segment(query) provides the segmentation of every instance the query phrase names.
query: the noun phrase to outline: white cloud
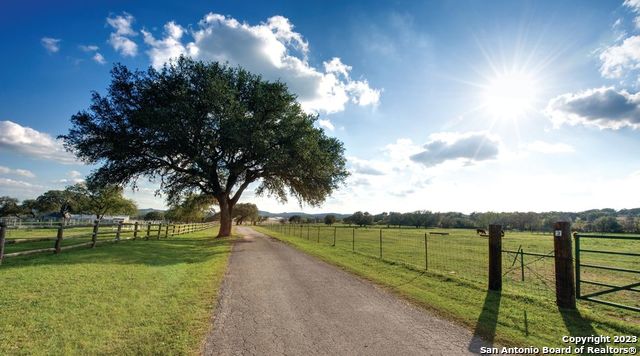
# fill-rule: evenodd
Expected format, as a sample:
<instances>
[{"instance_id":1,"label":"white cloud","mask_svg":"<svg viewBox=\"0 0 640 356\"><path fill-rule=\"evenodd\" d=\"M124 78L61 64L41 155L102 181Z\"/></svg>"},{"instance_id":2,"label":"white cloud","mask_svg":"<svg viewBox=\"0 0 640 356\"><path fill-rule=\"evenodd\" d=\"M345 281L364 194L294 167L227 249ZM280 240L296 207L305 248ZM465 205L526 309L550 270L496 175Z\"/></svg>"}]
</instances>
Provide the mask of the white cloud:
<instances>
[{"instance_id":1,"label":"white cloud","mask_svg":"<svg viewBox=\"0 0 640 356\"><path fill-rule=\"evenodd\" d=\"M500 143L498 139L484 132L456 133L444 132L430 135L429 141L423 146L424 150L411 156L411 160L429 167L434 166L449 161L462 161L468 164L479 161L494 159L498 156Z\"/></svg>"},{"instance_id":2,"label":"white cloud","mask_svg":"<svg viewBox=\"0 0 640 356\"><path fill-rule=\"evenodd\" d=\"M18 180L14 180L9 178L0 178L0 187L5 188L40 188L41 186Z\"/></svg>"},{"instance_id":3,"label":"white cloud","mask_svg":"<svg viewBox=\"0 0 640 356\"><path fill-rule=\"evenodd\" d=\"M352 174L353 173L365 175L384 175L385 171L384 164L378 163L377 162L360 159L356 157L348 157L348 162L350 166Z\"/></svg>"},{"instance_id":4,"label":"white cloud","mask_svg":"<svg viewBox=\"0 0 640 356\"><path fill-rule=\"evenodd\" d=\"M31 128L22 126L11 121L0 121L0 148L40 159L55 161L66 164L77 164L79 163L74 156L65 150L60 140L55 139L48 134L40 132Z\"/></svg>"},{"instance_id":5,"label":"white cloud","mask_svg":"<svg viewBox=\"0 0 640 356\"><path fill-rule=\"evenodd\" d=\"M624 90L617 90L612 87L603 87L584 91L577 93L570 93L561 95L551 100L546 108L545 112L551 119L555 126L559 126L563 124L595 126L601 129L619 129L625 127L630 127L636 129L640 128L640 93L631 94Z\"/></svg>"},{"instance_id":6,"label":"white cloud","mask_svg":"<svg viewBox=\"0 0 640 356\"><path fill-rule=\"evenodd\" d=\"M74 184L81 183L85 182L84 175L80 172L76 170L71 170L66 174L67 178L59 179L53 182L68 185Z\"/></svg>"},{"instance_id":7,"label":"white cloud","mask_svg":"<svg viewBox=\"0 0 640 356\"><path fill-rule=\"evenodd\" d=\"M607 47L602 50L599 57L602 63L600 70L602 76L608 78L622 78L631 72L634 72L640 68L640 35L629 36L625 31L621 30L622 24L622 19L618 18L614 23L612 28L617 35L615 43ZM633 21L635 25L636 29L640 29L640 0L625 0L623 5L636 15Z\"/></svg>"},{"instance_id":8,"label":"white cloud","mask_svg":"<svg viewBox=\"0 0 640 356\"><path fill-rule=\"evenodd\" d=\"M137 55L137 44L127 36L136 36L137 34L132 28L132 24L135 20L133 16L125 12L123 15L119 15L115 17L107 17L107 24L112 27L115 31L110 34L109 42L115 50L124 56L129 56L133 57Z\"/></svg>"},{"instance_id":9,"label":"white cloud","mask_svg":"<svg viewBox=\"0 0 640 356\"><path fill-rule=\"evenodd\" d=\"M90 53L93 53L92 60L100 64L104 64L107 62L102 54L98 52L99 48L98 46L94 45L80 45L79 47L82 51Z\"/></svg>"},{"instance_id":10,"label":"white cloud","mask_svg":"<svg viewBox=\"0 0 640 356\"><path fill-rule=\"evenodd\" d=\"M374 106L379 102L381 90L372 88L366 80L355 80L350 77L351 66L344 65L339 57L335 57L324 63L324 70L317 69L309 63L307 57L309 46L300 33L294 31L294 26L287 18L280 16L271 17L265 22L255 25L240 22L233 18L209 12L199 23L198 28L190 33L192 41L185 44L181 41L185 33L184 28L172 21L164 25L164 35L162 39L156 39L149 31L143 31L145 42L150 46L149 55L153 66L157 68L180 55L187 55L199 60L227 62L233 65L239 65L269 80L280 80L286 83L291 91L298 95L298 99L306 111L332 113L343 111L348 101L360 106Z\"/></svg>"},{"instance_id":11,"label":"white cloud","mask_svg":"<svg viewBox=\"0 0 640 356\"><path fill-rule=\"evenodd\" d=\"M321 127L326 129L330 131L334 131L335 129L334 125L332 124L330 120L326 119L319 119L318 121L318 125Z\"/></svg>"},{"instance_id":12,"label":"white cloud","mask_svg":"<svg viewBox=\"0 0 640 356\"><path fill-rule=\"evenodd\" d=\"M52 38L48 37L45 37L41 38L41 43L44 48L50 53L54 53L59 52L61 39Z\"/></svg>"},{"instance_id":13,"label":"white cloud","mask_svg":"<svg viewBox=\"0 0 640 356\"><path fill-rule=\"evenodd\" d=\"M35 174L28 170L22 169L12 169L8 167L2 166L0 166L0 174L4 174L15 175L21 176L29 178L34 178Z\"/></svg>"},{"instance_id":14,"label":"white cloud","mask_svg":"<svg viewBox=\"0 0 640 356\"><path fill-rule=\"evenodd\" d=\"M623 5L627 7L633 12L639 15L640 11L640 1L638 0L625 0L623 4ZM640 28L640 17L636 16L634 19L634 23L636 26L636 28Z\"/></svg>"},{"instance_id":15,"label":"white cloud","mask_svg":"<svg viewBox=\"0 0 640 356\"><path fill-rule=\"evenodd\" d=\"M567 153L574 153L575 149L572 146L565 143L553 143L537 140L525 146L530 151L537 152L546 154Z\"/></svg>"},{"instance_id":16,"label":"white cloud","mask_svg":"<svg viewBox=\"0 0 640 356\"><path fill-rule=\"evenodd\" d=\"M72 185L74 184L86 182L84 181L86 180L78 178L72 179L65 178L54 181L53 182L68 185Z\"/></svg>"},{"instance_id":17,"label":"white cloud","mask_svg":"<svg viewBox=\"0 0 640 356\"><path fill-rule=\"evenodd\" d=\"M158 68L172 59L179 57L180 55L187 54L187 50L180 41L184 33L184 29L179 25L172 21L164 25L164 31L165 37L161 40L157 40L150 32L143 30L141 31L145 42L152 48L146 53L148 53L154 67Z\"/></svg>"},{"instance_id":18,"label":"white cloud","mask_svg":"<svg viewBox=\"0 0 640 356\"><path fill-rule=\"evenodd\" d=\"M421 151L421 147L418 145L413 143L411 139L405 138L397 139L395 143L389 144L386 145L383 150L390 159L396 162L410 162L409 157Z\"/></svg>"},{"instance_id":19,"label":"white cloud","mask_svg":"<svg viewBox=\"0 0 640 356\"><path fill-rule=\"evenodd\" d=\"M607 78L622 78L628 71L632 71L640 68L640 36L637 35L626 38L619 45L615 45L608 47L601 52L600 57L602 64L600 70L601 74Z\"/></svg>"},{"instance_id":20,"label":"white cloud","mask_svg":"<svg viewBox=\"0 0 640 356\"><path fill-rule=\"evenodd\" d=\"M87 52L94 52L100 49L99 48L99 47L95 45L80 45L79 47L82 51Z\"/></svg>"},{"instance_id":21,"label":"white cloud","mask_svg":"<svg viewBox=\"0 0 640 356\"><path fill-rule=\"evenodd\" d=\"M0 178L0 196L4 195L14 197L20 200L28 199L32 199L36 197L42 193L45 189L45 187L40 185L34 184L20 180L16 180L8 178Z\"/></svg>"},{"instance_id":22,"label":"white cloud","mask_svg":"<svg viewBox=\"0 0 640 356\"><path fill-rule=\"evenodd\" d=\"M349 76L349 73L352 69L353 68L342 63L340 58L334 57L333 59L328 62L323 62L324 68L325 68L325 72L330 73L337 73L343 75L345 78Z\"/></svg>"},{"instance_id":23,"label":"white cloud","mask_svg":"<svg viewBox=\"0 0 640 356\"><path fill-rule=\"evenodd\" d=\"M106 61L102 54L96 52L92 58L94 61L100 64L105 64L106 62Z\"/></svg>"}]
</instances>

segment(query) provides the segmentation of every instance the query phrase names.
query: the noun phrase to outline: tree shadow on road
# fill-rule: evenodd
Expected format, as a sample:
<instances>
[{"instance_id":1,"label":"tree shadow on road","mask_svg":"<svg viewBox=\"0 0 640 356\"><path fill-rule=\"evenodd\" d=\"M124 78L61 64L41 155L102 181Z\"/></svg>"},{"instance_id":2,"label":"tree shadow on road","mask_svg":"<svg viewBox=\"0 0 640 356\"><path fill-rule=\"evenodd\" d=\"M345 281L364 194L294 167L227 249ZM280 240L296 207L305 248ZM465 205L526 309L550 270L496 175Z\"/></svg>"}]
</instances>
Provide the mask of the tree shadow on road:
<instances>
[{"instance_id":1,"label":"tree shadow on road","mask_svg":"<svg viewBox=\"0 0 640 356\"><path fill-rule=\"evenodd\" d=\"M469 352L480 353L482 347L488 347L493 346L495 337L499 313L501 298L501 291L492 291L488 290L485 299L483 307L476 324L473 337L468 347Z\"/></svg>"}]
</instances>

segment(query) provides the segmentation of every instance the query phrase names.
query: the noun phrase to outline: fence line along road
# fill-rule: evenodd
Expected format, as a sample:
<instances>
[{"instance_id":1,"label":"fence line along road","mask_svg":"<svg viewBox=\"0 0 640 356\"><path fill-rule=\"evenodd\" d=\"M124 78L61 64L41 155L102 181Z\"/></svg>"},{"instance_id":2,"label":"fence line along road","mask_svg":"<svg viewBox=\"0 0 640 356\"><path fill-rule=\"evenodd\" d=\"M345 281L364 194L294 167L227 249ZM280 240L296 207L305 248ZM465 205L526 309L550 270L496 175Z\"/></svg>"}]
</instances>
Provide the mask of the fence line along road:
<instances>
[{"instance_id":1,"label":"fence line along road","mask_svg":"<svg viewBox=\"0 0 640 356\"><path fill-rule=\"evenodd\" d=\"M204 223L174 224L152 223L141 224L137 222L133 223L101 224L97 220L91 225L76 225L70 226L60 223L54 228L48 228L37 225L29 226L22 225L18 228L10 228L4 223L0 221L0 264L6 258L50 252L57 254L80 247L88 247L92 248L100 244L108 242L116 243L126 240L135 240L141 238L146 240L153 239L158 239L190 233L207 229L215 226L214 222ZM47 235L48 233L56 237L44 236L27 236L31 234L37 234L34 231Z\"/></svg>"},{"instance_id":2,"label":"fence line along road","mask_svg":"<svg viewBox=\"0 0 640 356\"><path fill-rule=\"evenodd\" d=\"M551 235L533 239L516 233L509 233L504 237L500 224L492 226L494 234L476 235L470 230L432 230L335 227L295 224L266 224L261 227L274 232L393 263L403 265L413 269L479 285L488 285L489 289L500 290L506 287L512 292L549 298L555 296L557 305L562 308L575 309L576 299L587 300L627 310L640 311L637 295L640 291L640 271L637 267L640 256L640 236L613 234L596 235L590 234L575 234L575 257L572 253L572 237L569 222L557 222ZM580 244L581 239L593 240L592 245L586 247ZM581 270L587 268L587 280ZM611 299L603 300L599 297L605 295Z\"/></svg>"}]
</instances>

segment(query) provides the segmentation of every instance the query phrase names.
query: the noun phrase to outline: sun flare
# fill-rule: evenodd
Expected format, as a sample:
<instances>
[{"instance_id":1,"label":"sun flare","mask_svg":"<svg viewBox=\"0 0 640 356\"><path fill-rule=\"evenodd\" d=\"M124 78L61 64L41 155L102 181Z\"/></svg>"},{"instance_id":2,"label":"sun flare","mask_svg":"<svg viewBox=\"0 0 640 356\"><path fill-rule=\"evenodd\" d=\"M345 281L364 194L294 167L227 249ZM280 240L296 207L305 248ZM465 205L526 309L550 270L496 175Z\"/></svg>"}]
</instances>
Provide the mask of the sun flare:
<instances>
[{"instance_id":1,"label":"sun flare","mask_svg":"<svg viewBox=\"0 0 640 356\"><path fill-rule=\"evenodd\" d=\"M536 82L532 76L526 73L516 72L497 74L484 88L482 101L483 105L490 114L500 119L516 119L521 117L533 110L537 92Z\"/></svg>"}]
</instances>

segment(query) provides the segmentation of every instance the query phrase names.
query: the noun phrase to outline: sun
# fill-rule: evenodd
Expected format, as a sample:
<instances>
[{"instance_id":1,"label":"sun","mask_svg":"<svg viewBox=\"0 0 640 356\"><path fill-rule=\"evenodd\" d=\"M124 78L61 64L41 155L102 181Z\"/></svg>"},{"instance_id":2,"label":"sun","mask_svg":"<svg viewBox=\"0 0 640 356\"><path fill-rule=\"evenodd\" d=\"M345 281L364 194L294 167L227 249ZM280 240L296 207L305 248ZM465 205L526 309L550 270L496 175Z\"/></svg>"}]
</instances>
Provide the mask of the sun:
<instances>
[{"instance_id":1,"label":"sun","mask_svg":"<svg viewBox=\"0 0 640 356\"><path fill-rule=\"evenodd\" d=\"M521 118L534 109L537 92L537 85L534 77L524 72L506 72L495 75L483 88L482 99L482 106L493 116L498 119L516 119Z\"/></svg>"}]
</instances>

